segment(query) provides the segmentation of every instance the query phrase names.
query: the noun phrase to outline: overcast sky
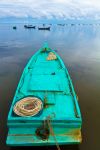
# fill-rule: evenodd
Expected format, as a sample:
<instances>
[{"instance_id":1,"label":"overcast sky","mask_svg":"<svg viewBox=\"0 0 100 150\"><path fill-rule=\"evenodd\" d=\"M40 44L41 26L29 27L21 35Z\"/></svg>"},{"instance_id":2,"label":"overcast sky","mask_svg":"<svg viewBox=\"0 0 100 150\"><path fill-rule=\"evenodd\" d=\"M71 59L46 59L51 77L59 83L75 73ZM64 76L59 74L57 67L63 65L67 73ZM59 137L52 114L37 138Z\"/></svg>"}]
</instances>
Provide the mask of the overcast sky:
<instances>
[{"instance_id":1,"label":"overcast sky","mask_svg":"<svg viewBox=\"0 0 100 150\"><path fill-rule=\"evenodd\" d=\"M77 19L81 18L94 19L100 19L100 0L0 0L0 17L7 17L11 16L16 17L26 17L41 18L54 19L52 18L61 19Z\"/></svg>"}]
</instances>

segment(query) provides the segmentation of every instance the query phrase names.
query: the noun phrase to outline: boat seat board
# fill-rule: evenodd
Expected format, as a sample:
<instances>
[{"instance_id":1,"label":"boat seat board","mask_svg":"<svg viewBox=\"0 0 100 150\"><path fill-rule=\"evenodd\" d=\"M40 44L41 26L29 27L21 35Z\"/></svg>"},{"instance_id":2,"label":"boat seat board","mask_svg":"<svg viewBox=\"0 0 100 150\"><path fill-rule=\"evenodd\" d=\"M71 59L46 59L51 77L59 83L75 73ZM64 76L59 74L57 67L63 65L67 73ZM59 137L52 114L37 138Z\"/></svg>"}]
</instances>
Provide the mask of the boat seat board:
<instances>
[{"instance_id":1,"label":"boat seat board","mask_svg":"<svg viewBox=\"0 0 100 150\"><path fill-rule=\"evenodd\" d=\"M29 84L28 88L29 86L29 90L34 91L34 90L45 91L66 91L67 93L71 92L69 90L68 81L65 75L64 77L64 74L58 73L54 75L50 74L46 73L48 74L34 74L36 75L32 74L32 76L30 78Z\"/></svg>"},{"instance_id":2,"label":"boat seat board","mask_svg":"<svg viewBox=\"0 0 100 150\"><path fill-rule=\"evenodd\" d=\"M50 67L46 67L48 68L42 67L34 67L31 72L31 75L36 75L34 74L39 75L48 75L46 74L51 75L54 73L56 74L59 73L63 72L64 74L64 70L60 68L58 68L52 67L54 68Z\"/></svg>"}]
</instances>

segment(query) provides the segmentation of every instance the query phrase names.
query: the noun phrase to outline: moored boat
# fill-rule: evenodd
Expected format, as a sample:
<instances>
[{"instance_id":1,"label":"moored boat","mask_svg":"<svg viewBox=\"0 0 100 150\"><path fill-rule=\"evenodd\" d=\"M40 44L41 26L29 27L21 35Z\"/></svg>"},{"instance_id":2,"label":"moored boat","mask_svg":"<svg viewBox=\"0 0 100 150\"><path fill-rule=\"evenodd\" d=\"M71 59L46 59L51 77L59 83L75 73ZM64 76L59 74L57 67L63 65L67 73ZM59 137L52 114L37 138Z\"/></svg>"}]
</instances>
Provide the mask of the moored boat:
<instances>
[{"instance_id":1,"label":"moored boat","mask_svg":"<svg viewBox=\"0 0 100 150\"><path fill-rule=\"evenodd\" d=\"M15 26L13 26L13 29L16 30L18 28Z\"/></svg>"},{"instance_id":2,"label":"moored boat","mask_svg":"<svg viewBox=\"0 0 100 150\"><path fill-rule=\"evenodd\" d=\"M33 28L34 30L36 27L37 26L29 25L24 25L24 28L28 28L29 29Z\"/></svg>"},{"instance_id":3,"label":"moored boat","mask_svg":"<svg viewBox=\"0 0 100 150\"><path fill-rule=\"evenodd\" d=\"M50 27L38 27L38 30L50 30Z\"/></svg>"},{"instance_id":4,"label":"moored boat","mask_svg":"<svg viewBox=\"0 0 100 150\"><path fill-rule=\"evenodd\" d=\"M81 136L81 132L82 120L77 98L72 82L67 69L64 64L62 60L57 53L53 50L49 48L46 43L43 47L34 54L26 66L23 72L16 91L10 110L8 116L7 124L8 126L8 134L6 144L12 146L41 146L48 145L63 144L61 145L67 144L80 143L82 139Z\"/></svg>"}]
</instances>

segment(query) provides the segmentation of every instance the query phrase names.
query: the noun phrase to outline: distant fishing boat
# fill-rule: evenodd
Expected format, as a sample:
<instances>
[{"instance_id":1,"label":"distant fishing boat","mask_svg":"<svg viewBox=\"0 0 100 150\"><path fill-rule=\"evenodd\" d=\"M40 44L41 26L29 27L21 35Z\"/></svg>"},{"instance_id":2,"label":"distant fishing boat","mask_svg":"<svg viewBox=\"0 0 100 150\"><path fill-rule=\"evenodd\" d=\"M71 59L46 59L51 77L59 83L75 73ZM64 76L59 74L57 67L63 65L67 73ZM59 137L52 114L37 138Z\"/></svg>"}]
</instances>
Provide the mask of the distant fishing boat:
<instances>
[{"instance_id":1,"label":"distant fishing boat","mask_svg":"<svg viewBox=\"0 0 100 150\"><path fill-rule=\"evenodd\" d=\"M37 26L29 25L24 25L24 28L28 28L29 29L33 28L34 30L36 27Z\"/></svg>"},{"instance_id":2,"label":"distant fishing boat","mask_svg":"<svg viewBox=\"0 0 100 150\"><path fill-rule=\"evenodd\" d=\"M76 24L71 24L71 26L74 26Z\"/></svg>"},{"instance_id":3,"label":"distant fishing boat","mask_svg":"<svg viewBox=\"0 0 100 150\"><path fill-rule=\"evenodd\" d=\"M60 26L65 26L65 24L57 24Z\"/></svg>"},{"instance_id":4,"label":"distant fishing boat","mask_svg":"<svg viewBox=\"0 0 100 150\"><path fill-rule=\"evenodd\" d=\"M13 26L13 29L16 30L18 28L15 26Z\"/></svg>"},{"instance_id":5,"label":"distant fishing boat","mask_svg":"<svg viewBox=\"0 0 100 150\"><path fill-rule=\"evenodd\" d=\"M81 132L82 120L77 97L70 77L68 71L59 55L53 50L49 48L46 43L43 47L34 54L26 66L24 70L17 88L8 116L7 124L8 126L8 134L6 144L12 146L33 146L58 145L80 143L81 141Z\"/></svg>"},{"instance_id":6,"label":"distant fishing boat","mask_svg":"<svg viewBox=\"0 0 100 150\"><path fill-rule=\"evenodd\" d=\"M50 27L38 27L38 30L50 30Z\"/></svg>"}]
</instances>

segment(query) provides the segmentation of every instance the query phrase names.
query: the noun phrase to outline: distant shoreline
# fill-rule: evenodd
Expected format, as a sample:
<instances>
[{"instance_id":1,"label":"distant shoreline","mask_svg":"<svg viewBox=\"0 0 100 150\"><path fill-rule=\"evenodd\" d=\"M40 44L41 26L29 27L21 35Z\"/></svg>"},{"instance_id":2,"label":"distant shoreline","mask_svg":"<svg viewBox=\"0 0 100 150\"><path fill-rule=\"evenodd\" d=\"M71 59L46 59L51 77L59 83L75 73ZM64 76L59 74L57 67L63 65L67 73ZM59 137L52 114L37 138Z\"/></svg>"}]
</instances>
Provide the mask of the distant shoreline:
<instances>
[{"instance_id":1,"label":"distant shoreline","mask_svg":"<svg viewBox=\"0 0 100 150\"><path fill-rule=\"evenodd\" d=\"M30 24L39 24L43 23L48 24L80 24L78 23L82 24L80 23L85 24L100 23L100 20L94 20L86 18L87 19L83 18L85 19L76 19L78 18L74 19L65 19L67 20L61 19L40 19L26 18L18 18L10 17L6 17L4 18L0 18L0 24L3 23L1 24L6 23L4 24L9 23L16 23L23 24L21 23Z\"/></svg>"}]
</instances>

